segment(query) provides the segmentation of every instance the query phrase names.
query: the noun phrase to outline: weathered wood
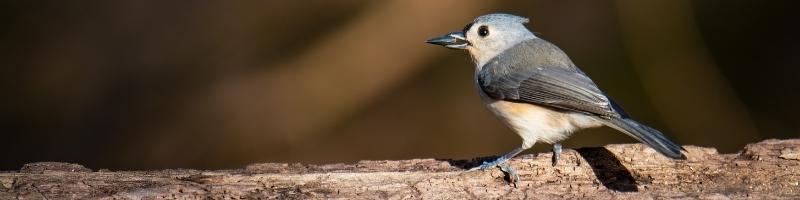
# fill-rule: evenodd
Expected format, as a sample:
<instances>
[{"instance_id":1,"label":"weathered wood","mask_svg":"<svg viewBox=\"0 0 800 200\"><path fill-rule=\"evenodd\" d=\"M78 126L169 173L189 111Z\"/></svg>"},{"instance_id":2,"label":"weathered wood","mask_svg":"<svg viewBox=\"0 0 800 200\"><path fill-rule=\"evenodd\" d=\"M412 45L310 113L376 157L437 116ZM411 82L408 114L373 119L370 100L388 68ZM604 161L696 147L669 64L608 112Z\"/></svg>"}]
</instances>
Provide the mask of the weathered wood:
<instances>
[{"instance_id":1,"label":"weathered wood","mask_svg":"<svg viewBox=\"0 0 800 200\"><path fill-rule=\"evenodd\" d=\"M250 165L243 169L211 171L189 170L135 171L92 171L76 164L58 163L30 163L18 171L0 173L0 199L65 199L103 198L124 199L178 198L184 199L277 198L412 199L485 199L504 198L517 199L526 198L549 199L553 198L606 199L693 198L710 199L744 198L761 199L800 199L800 139L789 140L770 140L748 145L739 154L718 154L715 149L686 146L688 160L671 160L640 144L607 145L603 148L585 148L574 150L565 150L558 165L551 167L551 154L524 155L511 161L523 180L515 187L508 184L500 170L468 171L463 169L476 165L479 161L423 159L392 161L364 161L354 164L309 165L271 163Z\"/></svg>"}]
</instances>

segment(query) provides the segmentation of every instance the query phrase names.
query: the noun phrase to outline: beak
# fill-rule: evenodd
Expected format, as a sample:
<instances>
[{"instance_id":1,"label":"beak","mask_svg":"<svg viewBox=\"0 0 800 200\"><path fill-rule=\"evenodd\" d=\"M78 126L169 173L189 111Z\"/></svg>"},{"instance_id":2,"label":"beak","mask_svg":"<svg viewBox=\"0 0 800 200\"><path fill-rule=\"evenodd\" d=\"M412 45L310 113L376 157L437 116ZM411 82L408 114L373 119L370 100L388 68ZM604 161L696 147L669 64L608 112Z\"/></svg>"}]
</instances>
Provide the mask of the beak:
<instances>
[{"instance_id":1,"label":"beak","mask_svg":"<svg viewBox=\"0 0 800 200\"><path fill-rule=\"evenodd\" d=\"M466 39L463 33L461 32L452 32L442 36L427 40L426 43L437 45L440 45L448 48L455 49L466 49L470 44Z\"/></svg>"}]
</instances>

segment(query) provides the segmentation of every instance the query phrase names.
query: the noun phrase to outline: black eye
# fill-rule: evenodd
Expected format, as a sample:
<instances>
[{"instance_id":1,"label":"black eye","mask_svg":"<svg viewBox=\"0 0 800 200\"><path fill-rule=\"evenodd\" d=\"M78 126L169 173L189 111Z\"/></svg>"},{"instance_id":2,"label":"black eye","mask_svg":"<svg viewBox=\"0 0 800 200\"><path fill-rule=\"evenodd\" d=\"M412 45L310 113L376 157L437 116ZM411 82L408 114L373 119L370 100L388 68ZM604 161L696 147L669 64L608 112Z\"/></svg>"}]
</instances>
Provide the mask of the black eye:
<instances>
[{"instance_id":1,"label":"black eye","mask_svg":"<svg viewBox=\"0 0 800 200\"><path fill-rule=\"evenodd\" d=\"M478 35L482 37L485 37L489 35L489 31L487 26L480 26L478 30Z\"/></svg>"}]
</instances>

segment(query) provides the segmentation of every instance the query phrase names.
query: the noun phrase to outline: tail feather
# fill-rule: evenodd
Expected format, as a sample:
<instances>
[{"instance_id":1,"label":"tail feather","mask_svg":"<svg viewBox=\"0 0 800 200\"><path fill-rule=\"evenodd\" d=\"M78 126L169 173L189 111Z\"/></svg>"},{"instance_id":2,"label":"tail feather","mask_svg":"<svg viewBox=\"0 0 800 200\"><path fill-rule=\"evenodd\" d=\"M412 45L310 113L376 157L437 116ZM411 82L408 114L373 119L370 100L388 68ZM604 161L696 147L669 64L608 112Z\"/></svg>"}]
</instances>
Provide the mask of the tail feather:
<instances>
[{"instance_id":1,"label":"tail feather","mask_svg":"<svg viewBox=\"0 0 800 200\"><path fill-rule=\"evenodd\" d=\"M682 154L681 150L685 150L681 146L668 139L659 131L628 118L614 118L607 120L606 124L611 127L620 131L646 144L660 153L668 157L676 159L685 159L686 157Z\"/></svg>"}]
</instances>

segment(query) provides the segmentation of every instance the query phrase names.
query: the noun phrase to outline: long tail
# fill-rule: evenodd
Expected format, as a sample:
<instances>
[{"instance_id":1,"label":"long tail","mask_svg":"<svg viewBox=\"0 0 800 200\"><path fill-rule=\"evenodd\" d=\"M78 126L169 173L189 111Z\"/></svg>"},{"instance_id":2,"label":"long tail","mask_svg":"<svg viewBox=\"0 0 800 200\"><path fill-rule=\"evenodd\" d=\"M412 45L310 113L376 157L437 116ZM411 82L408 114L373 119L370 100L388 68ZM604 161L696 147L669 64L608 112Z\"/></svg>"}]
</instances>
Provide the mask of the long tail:
<instances>
[{"instance_id":1,"label":"long tail","mask_svg":"<svg viewBox=\"0 0 800 200\"><path fill-rule=\"evenodd\" d=\"M676 159L685 159L686 157L682 154L681 150L685 150L681 146L673 142L667 138L659 131L628 118L615 118L606 120L608 126L618 130L646 144L660 153L668 157Z\"/></svg>"}]
</instances>

